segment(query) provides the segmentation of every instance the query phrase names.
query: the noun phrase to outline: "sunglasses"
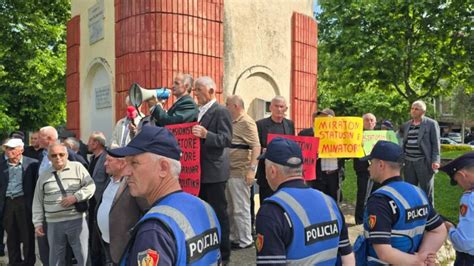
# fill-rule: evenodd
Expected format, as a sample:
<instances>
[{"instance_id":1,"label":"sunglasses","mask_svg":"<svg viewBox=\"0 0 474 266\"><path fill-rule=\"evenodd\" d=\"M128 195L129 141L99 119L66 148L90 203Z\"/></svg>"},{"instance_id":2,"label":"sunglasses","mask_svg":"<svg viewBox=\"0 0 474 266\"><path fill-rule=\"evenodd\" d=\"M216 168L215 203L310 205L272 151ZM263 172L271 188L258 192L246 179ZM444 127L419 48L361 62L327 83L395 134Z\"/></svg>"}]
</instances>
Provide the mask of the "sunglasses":
<instances>
[{"instance_id":1,"label":"sunglasses","mask_svg":"<svg viewBox=\"0 0 474 266\"><path fill-rule=\"evenodd\" d=\"M65 157L66 154L64 153L60 153L56 154L51 154L50 157L53 158L60 158Z\"/></svg>"}]
</instances>

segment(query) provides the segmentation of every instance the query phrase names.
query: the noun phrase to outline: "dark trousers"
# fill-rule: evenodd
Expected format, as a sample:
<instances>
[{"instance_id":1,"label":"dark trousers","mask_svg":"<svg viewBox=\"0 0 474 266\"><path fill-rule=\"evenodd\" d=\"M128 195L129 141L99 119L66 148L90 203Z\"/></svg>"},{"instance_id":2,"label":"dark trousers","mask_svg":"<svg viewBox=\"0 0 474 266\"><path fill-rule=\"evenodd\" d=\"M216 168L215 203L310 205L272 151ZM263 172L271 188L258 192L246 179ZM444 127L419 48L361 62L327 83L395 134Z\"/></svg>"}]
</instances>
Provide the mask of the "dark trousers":
<instances>
[{"instance_id":1,"label":"dark trousers","mask_svg":"<svg viewBox=\"0 0 474 266\"><path fill-rule=\"evenodd\" d=\"M4 239L4 232L5 230L3 226L3 218L4 216L2 211L0 209L0 253L3 252L3 257L5 254L4 255L5 249L5 245L3 241Z\"/></svg>"},{"instance_id":2,"label":"dark trousers","mask_svg":"<svg viewBox=\"0 0 474 266\"><path fill-rule=\"evenodd\" d=\"M255 185L252 185L250 189L250 213L251 219L252 233L255 223L255 199L254 201L255 193Z\"/></svg>"},{"instance_id":3,"label":"dark trousers","mask_svg":"<svg viewBox=\"0 0 474 266\"><path fill-rule=\"evenodd\" d=\"M403 168L404 180L409 183L419 187L424 191L427 196L430 203L434 208L434 173L430 165L429 169L425 158L417 161L411 161L405 160L405 164Z\"/></svg>"},{"instance_id":4,"label":"dark trousers","mask_svg":"<svg viewBox=\"0 0 474 266\"><path fill-rule=\"evenodd\" d=\"M456 251L456 258L454 264L454 266L470 266L474 265L474 256L469 254Z\"/></svg>"},{"instance_id":5,"label":"dark trousers","mask_svg":"<svg viewBox=\"0 0 474 266\"><path fill-rule=\"evenodd\" d=\"M102 242L97 226L96 211L97 201L94 196L89 200L88 221L89 233L90 261L92 266L103 266L105 261L105 255L103 251L101 242Z\"/></svg>"},{"instance_id":6,"label":"dark trousers","mask_svg":"<svg viewBox=\"0 0 474 266\"><path fill-rule=\"evenodd\" d=\"M210 204L213 208L219 221L221 228L221 240L220 249L223 262L224 261L228 261L230 258L231 248L229 236L230 231L229 224L229 220L227 210L227 201L225 196L226 182L221 182L217 183L209 183L201 184L199 195L200 198Z\"/></svg>"},{"instance_id":7,"label":"dark trousers","mask_svg":"<svg viewBox=\"0 0 474 266\"><path fill-rule=\"evenodd\" d=\"M355 220L356 224L362 224L363 222L363 214L366 201L369 195L374 191L380 187L380 184L373 182L372 181L373 185L369 192L368 190L368 186L369 182L370 174L368 171L358 171L356 172L357 180L357 195L355 211Z\"/></svg>"},{"instance_id":8,"label":"dark trousers","mask_svg":"<svg viewBox=\"0 0 474 266\"><path fill-rule=\"evenodd\" d=\"M318 190L333 198L337 203L338 201L339 187L339 174L337 170L336 171L328 173L324 172L318 172L317 179L313 181L310 183L313 188Z\"/></svg>"},{"instance_id":9,"label":"dark trousers","mask_svg":"<svg viewBox=\"0 0 474 266\"><path fill-rule=\"evenodd\" d=\"M26 203L24 197L20 196L13 199L6 197L3 224L7 234L7 244L9 260L9 265L34 265L36 259L35 255L34 232L34 226L33 228L31 213L26 208ZM22 259L21 246L21 242L23 245L23 252L25 259Z\"/></svg>"},{"instance_id":10,"label":"dark trousers","mask_svg":"<svg viewBox=\"0 0 474 266\"><path fill-rule=\"evenodd\" d=\"M259 189L259 196L260 204L262 204L265 199L272 196L274 193L274 192L268 185L266 186L260 186Z\"/></svg>"}]
</instances>

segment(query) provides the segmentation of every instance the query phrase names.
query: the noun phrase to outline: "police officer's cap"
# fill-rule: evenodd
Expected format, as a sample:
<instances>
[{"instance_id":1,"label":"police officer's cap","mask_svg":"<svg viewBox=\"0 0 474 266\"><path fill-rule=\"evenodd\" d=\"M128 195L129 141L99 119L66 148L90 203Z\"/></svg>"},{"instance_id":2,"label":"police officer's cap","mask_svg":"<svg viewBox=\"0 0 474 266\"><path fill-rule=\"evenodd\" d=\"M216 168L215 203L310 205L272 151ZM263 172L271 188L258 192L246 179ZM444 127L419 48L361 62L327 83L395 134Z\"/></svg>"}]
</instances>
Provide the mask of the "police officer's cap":
<instances>
[{"instance_id":1,"label":"police officer's cap","mask_svg":"<svg viewBox=\"0 0 474 266\"><path fill-rule=\"evenodd\" d=\"M440 170L447 173L450 176L451 180L451 185L456 185L457 183L454 179L454 174L455 176L456 172L466 167L474 165L474 152L469 152L453 160L447 164L441 167Z\"/></svg>"},{"instance_id":2,"label":"police officer's cap","mask_svg":"<svg viewBox=\"0 0 474 266\"><path fill-rule=\"evenodd\" d=\"M377 159L385 161L394 162L401 162L403 153L402 150L399 145L389 141L388 141L381 140L376 143L371 152L370 155L364 157L359 160L364 161L366 161L374 159Z\"/></svg>"},{"instance_id":3,"label":"police officer's cap","mask_svg":"<svg viewBox=\"0 0 474 266\"><path fill-rule=\"evenodd\" d=\"M296 167L300 166L303 162L303 158L301 149L299 145L295 142L291 140L285 138L277 137L270 142L267 146L266 152L258 157L258 160L267 159L277 164L292 167Z\"/></svg>"},{"instance_id":4,"label":"police officer's cap","mask_svg":"<svg viewBox=\"0 0 474 266\"><path fill-rule=\"evenodd\" d=\"M167 129L162 127L150 126L144 126L142 129L125 147L108 150L108 154L114 157L121 157L137 155L143 153L148 152L152 153L173 159L179 160L181 155L181 150L174 135Z\"/></svg>"}]
</instances>

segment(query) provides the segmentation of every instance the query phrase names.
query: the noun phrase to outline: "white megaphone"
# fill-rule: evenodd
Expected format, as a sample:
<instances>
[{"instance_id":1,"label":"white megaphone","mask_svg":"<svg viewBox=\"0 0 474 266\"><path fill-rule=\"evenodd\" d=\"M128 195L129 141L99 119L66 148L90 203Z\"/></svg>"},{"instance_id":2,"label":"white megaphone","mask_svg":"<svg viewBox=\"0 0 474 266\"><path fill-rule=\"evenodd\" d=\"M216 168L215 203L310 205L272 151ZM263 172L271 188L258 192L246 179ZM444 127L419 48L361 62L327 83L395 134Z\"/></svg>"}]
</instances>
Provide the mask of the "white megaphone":
<instances>
[{"instance_id":1,"label":"white megaphone","mask_svg":"<svg viewBox=\"0 0 474 266\"><path fill-rule=\"evenodd\" d=\"M136 83L133 83L130 88L128 94L129 92L129 95L130 103L137 108L141 105L143 101L147 101L153 97L155 97L159 100L166 100L170 97L171 93L171 90L167 88L149 89L145 89Z\"/></svg>"}]
</instances>

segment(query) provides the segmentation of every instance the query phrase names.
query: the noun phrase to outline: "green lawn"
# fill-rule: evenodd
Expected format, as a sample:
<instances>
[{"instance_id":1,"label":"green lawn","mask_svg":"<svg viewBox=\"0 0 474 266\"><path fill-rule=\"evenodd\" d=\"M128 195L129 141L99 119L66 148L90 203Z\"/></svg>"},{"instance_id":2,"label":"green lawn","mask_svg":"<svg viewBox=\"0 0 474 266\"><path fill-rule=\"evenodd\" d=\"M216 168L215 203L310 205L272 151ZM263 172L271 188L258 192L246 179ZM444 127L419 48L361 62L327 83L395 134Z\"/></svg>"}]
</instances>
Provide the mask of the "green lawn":
<instances>
[{"instance_id":1,"label":"green lawn","mask_svg":"<svg viewBox=\"0 0 474 266\"><path fill-rule=\"evenodd\" d=\"M463 192L462 189L457 186L450 186L449 177L444 173L440 172L435 175L435 207L438 213L455 222L458 222L458 207L460 198ZM346 177L342 187L343 187L343 196L345 201L355 204L357 189L355 173L353 169L352 160L346 160ZM455 158L464 153L465 152L442 152L442 158Z\"/></svg>"}]
</instances>

